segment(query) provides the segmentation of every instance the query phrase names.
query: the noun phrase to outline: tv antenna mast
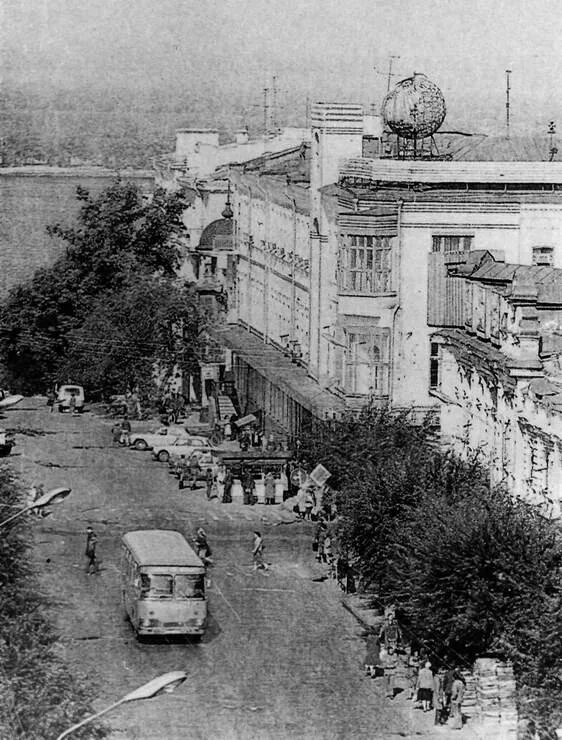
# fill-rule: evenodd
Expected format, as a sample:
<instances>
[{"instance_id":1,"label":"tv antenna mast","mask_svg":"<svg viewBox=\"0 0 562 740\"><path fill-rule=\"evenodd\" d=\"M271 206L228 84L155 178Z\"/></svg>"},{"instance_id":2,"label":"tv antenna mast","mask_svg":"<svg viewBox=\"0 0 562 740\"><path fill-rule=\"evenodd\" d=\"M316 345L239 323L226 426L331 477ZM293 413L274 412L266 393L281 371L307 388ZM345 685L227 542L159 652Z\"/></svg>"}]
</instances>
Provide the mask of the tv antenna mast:
<instances>
[{"instance_id":1,"label":"tv antenna mast","mask_svg":"<svg viewBox=\"0 0 562 740\"><path fill-rule=\"evenodd\" d=\"M387 80L387 92L391 91L390 90L391 82L391 78L396 75L392 73L392 69L394 60L396 60L400 59L400 55L389 55L388 75Z\"/></svg>"},{"instance_id":2,"label":"tv antenna mast","mask_svg":"<svg viewBox=\"0 0 562 740\"><path fill-rule=\"evenodd\" d=\"M506 139L510 140L510 80L511 70L507 68L506 73Z\"/></svg>"}]
</instances>

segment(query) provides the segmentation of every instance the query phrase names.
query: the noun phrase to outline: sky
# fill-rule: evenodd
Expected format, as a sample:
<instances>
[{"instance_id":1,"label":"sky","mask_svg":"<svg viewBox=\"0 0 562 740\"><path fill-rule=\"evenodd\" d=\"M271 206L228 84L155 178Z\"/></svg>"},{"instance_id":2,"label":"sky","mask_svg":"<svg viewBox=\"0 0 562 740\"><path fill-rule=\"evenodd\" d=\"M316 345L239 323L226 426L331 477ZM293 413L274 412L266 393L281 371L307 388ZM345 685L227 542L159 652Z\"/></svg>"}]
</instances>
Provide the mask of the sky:
<instances>
[{"instance_id":1,"label":"sky","mask_svg":"<svg viewBox=\"0 0 562 740\"><path fill-rule=\"evenodd\" d=\"M166 89L172 95L181 89L237 101L246 106L260 106L267 75L277 73L280 100L286 107L305 106L305 100L351 100L379 106L387 87L389 56L395 54L393 83L416 72L423 72L443 89L449 113L444 128L467 127L474 131L497 127L500 134L505 120L505 69L511 69L511 107L513 128L543 134L550 119L558 120L562 131L562 97L559 92L562 78L562 1L553 0L204 0L0 0L0 81L51 88L98 88Z\"/></svg>"}]
</instances>

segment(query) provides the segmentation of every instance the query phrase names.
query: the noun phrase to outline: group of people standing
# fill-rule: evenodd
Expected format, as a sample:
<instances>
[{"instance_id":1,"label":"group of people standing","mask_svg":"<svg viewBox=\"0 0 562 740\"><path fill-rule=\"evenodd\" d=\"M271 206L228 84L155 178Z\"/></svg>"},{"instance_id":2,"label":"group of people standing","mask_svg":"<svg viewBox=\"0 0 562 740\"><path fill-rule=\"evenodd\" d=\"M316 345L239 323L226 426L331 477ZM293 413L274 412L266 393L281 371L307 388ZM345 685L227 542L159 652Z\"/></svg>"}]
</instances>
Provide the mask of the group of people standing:
<instances>
[{"instance_id":1,"label":"group of people standing","mask_svg":"<svg viewBox=\"0 0 562 740\"><path fill-rule=\"evenodd\" d=\"M388 698L393 699L404 691L408 698L416 702L416 707L426 712L434 711L434 725L446 724L453 729L463 729L462 705L465 689L465 680L459 667L442 666L435 669L424 650L412 652L411 647L403 644L401 630L392 607L385 615L385 620L378 634L369 631L366 639L367 649L365 660L366 674L371 677L384 676L385 692Z\"/></svg>"}]
</instances>

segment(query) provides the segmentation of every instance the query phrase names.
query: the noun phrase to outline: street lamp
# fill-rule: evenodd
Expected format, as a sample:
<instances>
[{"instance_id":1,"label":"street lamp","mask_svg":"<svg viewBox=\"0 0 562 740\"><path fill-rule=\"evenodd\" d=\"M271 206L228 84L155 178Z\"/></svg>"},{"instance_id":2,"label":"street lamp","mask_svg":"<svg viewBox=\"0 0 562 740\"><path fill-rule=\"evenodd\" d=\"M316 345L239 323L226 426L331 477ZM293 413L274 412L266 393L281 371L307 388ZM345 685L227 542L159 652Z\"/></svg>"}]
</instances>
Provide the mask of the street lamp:
<instances>
[{"instance_id":1,"label":"street lamp","mask_svg":"<svg viewBox=\"0 0 562 740\"><path fill-rule=\"evenodd\" d=\"M50 504L55 504L59 503L67 497L71 493L71 489L66 487L58 487L45 493L35 500L35 501L0 523L0 527L1 527L25 513L31 510L44 508Z\"/></svg>"},{"instance_id":2,"label":"street lamp","mask_svg":"<svg viewBox=\"0 0 562 740\"><path fill-rule=\"evenodd\" d=\"M129 702L152 698L164 692L170 693L185 681L187 677L186 673L182 671L174 671L162 675L152 680L126 695L119 700L104 709L74 725L62 733L56 740L61 740L69 735L76 730L105 714L120 705Z\"/></svg>"}]
</instances>

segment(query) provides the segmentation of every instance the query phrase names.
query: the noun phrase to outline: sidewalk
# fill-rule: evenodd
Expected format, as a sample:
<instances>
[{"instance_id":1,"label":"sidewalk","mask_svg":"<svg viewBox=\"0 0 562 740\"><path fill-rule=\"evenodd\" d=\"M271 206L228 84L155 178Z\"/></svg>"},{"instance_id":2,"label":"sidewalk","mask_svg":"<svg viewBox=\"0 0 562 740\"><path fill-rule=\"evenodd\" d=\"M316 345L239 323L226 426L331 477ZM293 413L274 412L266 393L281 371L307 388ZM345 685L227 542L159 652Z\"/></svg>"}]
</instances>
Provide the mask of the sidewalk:
<instances>
[{"instance_id":1,"label":"sidewalk","mask_svg":"<svg viewBox=\"0 0 562 740\"><path fill-rule=\"evenodd\" d=\"M412 729L411 736L423 736L445 740L454 740L460 738L467 740L499 740L500 735L496 738L490 736L488 727L485 735L479 732L479 728L468 720L461 730L454 730L450 727L434 725L434 711L426 713L414 708L414 703L401 694L393 700L386 700L396 706L397 712L406 713L410 716L409 725ZM342 606L354 616L365 629L379 630L384 620L383 616L378 614L376 610L369 607L370 596L362 594L341 595ZM373 683L374 691L383 691L382 679L370 679Z\"/></svg>"}]
</instances>

